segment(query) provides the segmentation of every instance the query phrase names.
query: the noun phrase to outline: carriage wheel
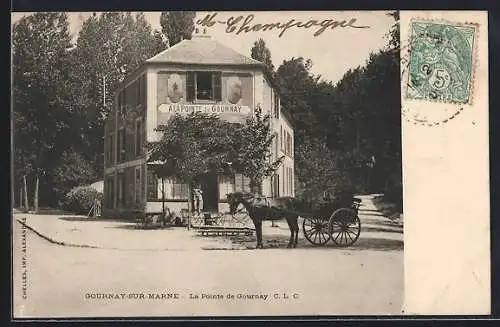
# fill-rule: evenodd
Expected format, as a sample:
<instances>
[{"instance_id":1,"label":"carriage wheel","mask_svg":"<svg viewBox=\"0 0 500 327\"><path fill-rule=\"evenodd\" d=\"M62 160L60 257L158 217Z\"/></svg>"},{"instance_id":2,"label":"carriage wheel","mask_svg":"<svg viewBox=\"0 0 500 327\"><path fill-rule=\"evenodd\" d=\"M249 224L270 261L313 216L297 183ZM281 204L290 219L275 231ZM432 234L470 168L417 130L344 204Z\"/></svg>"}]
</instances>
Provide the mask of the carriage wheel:
<instances>
[{"instance_id":1,"label":"carriage wheel","mask_svg":"<svg viewBox=\"0 0 500 327\"><path fill-rule=\"evenodd\" d=\"M309 218L304 218L303 225L303 232L306 239L311 243L315 245L320 246L325 245L329 241L331 236L328 229L328 222L327 220L315 217Z\"/></svg>"},{"instance_id":2,"label":"carriage wheel","mask_svg":"<svg viewBox=\"0 0 500 327\"><path fill-rule=\"evenodd\" d=\"M361 229L361 223L359 218L355 211L351 209L347 208L342 208L335 211L330 217L328 230L329 230L331 237L335 244L342 247L346 247L351 245L355 243L359 237Z\"/></svg>"}]
</instances>

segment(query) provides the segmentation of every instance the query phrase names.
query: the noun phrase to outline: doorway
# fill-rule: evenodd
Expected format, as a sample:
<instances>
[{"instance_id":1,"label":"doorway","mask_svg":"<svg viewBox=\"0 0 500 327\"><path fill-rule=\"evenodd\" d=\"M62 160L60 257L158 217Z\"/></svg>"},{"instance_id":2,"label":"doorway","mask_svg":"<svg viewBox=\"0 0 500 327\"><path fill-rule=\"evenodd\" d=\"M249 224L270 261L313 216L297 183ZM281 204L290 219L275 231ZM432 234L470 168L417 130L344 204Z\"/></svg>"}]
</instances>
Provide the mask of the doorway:
<instances>
[{"instance_id":1,"label":"doorway","mask_svg":"<svg viewBox=\"0 0 500 327\"><path fill-rule=\"evenodd\" d=\"M218 193L218 181L216 173L208 173L203 175L199 178L199 182L201 189L203 192L204 211L218 212L218 200L219 202Z\"/></svg>"}]
</instances>

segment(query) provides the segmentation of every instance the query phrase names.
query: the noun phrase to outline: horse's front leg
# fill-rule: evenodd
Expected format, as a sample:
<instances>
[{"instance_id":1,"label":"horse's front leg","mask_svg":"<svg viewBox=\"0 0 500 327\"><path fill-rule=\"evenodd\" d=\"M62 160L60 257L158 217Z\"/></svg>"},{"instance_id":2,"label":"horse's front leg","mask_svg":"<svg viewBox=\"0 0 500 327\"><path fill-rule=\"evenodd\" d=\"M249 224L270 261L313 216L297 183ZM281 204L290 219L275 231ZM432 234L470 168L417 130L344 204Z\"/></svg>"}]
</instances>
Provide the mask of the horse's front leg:
<instances>
[{"instance_id":1,"label":"horse's front leg","mask_svg":"<svg viewBox=\"0 0 500 327\"><path fill-rule=\"evenodd\" d=\"M293 247L296 248L298 243L298 236L299 228L298 221L298 217L294 217L294 225L295 237Z\"/></svg>"},{"instance_id":2,"label":"horse's front leg","mask_svg":"<svg viewBox=\"0 0 500 327\"><path fill-rule=\"evenodd\" d=\"M294 243L294 229L293 224L290 218L290 217L287 216L285 217L290 231L290 238L288 243L287 248L292 248Z\"/></svg>"}]
</instances>

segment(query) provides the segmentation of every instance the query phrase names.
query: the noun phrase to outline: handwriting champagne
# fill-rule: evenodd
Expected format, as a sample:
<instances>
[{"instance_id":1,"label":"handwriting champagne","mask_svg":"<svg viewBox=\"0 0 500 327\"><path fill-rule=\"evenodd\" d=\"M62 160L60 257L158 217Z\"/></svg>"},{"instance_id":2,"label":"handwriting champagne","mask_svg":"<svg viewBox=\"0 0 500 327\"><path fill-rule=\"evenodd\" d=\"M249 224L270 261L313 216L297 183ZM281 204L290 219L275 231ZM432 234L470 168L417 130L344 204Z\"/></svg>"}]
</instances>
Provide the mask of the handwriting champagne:
<instances>
[{"instance_id":1,"label":"handwriting champagne","mask_svg":"<svg viewBox=\"0 0 500 327\"><path fill-rule=\"evenodd\" d=\"M292 19L286 22L279 22L260 24L251 24L254 18L254 14L250 14L245 17L244 16L230 17L225 21L221 21L215 20L217 13L207 15L202 19L198 20L197 24L203 27L211 27L217 23L223 24L227 25L226 29L226 33L233 33L237 35L243 33L262 31L281 30L278 36L282 37L285 32L292 27L308 29L312 27L319 27L313 35L316 37L323 33L328 28L333 29L338 27L347 28L370 28L370 26L361 26L355 25L357 19L352 17L349 21L345 20L340 21L331 19L327 19L320 21L311 19L306 22L299 21Z\"/></svg>"}]
</instances>

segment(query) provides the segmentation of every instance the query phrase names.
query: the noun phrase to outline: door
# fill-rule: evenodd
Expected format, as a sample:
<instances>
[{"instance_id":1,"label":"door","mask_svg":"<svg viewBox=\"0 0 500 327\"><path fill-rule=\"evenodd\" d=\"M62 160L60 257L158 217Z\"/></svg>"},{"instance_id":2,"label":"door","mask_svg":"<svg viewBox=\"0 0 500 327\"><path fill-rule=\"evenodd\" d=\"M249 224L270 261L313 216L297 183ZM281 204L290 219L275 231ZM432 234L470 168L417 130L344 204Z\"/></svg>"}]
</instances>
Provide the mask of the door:
<instances>
[{"instance_id":1,"label":"door","mask_svg":"<svg viewBox=\"0 0 500 327\"><path fill-rule=\"evenodd\" d=\"M208 211L217 212L218 210L218 184L217 175L214 173L208 173L210 174L203 175L200 179L200 185L203 192L204 211Z\"/></svg>"}]
</instances>

